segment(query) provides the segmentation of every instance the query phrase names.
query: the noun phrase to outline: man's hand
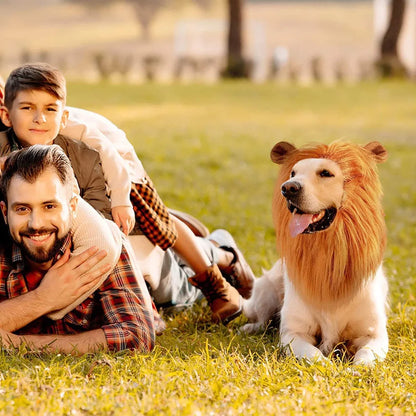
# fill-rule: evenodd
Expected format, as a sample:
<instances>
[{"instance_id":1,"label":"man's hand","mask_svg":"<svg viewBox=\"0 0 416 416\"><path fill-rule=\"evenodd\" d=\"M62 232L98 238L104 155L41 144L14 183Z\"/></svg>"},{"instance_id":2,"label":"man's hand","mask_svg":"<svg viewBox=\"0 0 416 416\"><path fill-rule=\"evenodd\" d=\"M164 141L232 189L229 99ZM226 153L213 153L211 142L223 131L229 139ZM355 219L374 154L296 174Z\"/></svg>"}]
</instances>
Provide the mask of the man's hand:
<instances>
[{"instance_id":1,"label":"man's hand","mask_svg":"<svg viewBox=\"0 0 416 416\"><path fill-rule=\"evenodd\" d=\"M125 235L127 235L131 232L134 227L135 223L135 217L133 208L131 206L121 206L113 207L111 211L113 219L117 226L122 230Z\"/></svg>"},{"instance_id":2,"label":"man's hand","mask_svg":"<svg viewBox=\"0 0 416 416\"><path fill-rule=\"evenodd\" d=\"M48 313L66 307L90 289L99 281L102 276L110 271L111 266L107 264L94 269L94 266L107 255L104 250L99 251L95 246L78 255L69 259L70 253L69 247L65 253L49 270L43 278L39 286L35 291L39 301L45 304Z\"/></svg>"}]
</instances>

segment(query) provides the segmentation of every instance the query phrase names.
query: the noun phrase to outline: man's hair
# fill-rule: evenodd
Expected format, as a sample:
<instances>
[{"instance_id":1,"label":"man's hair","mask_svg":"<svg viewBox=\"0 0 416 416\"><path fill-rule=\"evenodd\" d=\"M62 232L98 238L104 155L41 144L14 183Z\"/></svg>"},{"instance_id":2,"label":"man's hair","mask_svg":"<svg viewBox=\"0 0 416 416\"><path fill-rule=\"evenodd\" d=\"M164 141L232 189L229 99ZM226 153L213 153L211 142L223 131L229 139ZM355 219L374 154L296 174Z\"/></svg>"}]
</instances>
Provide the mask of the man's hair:
<instances>
[{"instance_id":1,"label":"man's hair","mask_svg":"<svg viewBox=\"0 0 416 416\"><path fill-rule=\"evenodd\" d=\"M62 184L68 188L68 193L72 193L75 183L75 179L71 164L67 156L58 145L41 145L37 144L14 152L9 155L5 162L0 181L1 198L7 203L7 194L12 178L17 175L29 183L34 183L39 176L48 169L53 169L57 174Z\"/></svg>"},{"instance_id":2,"label":"man's hair","mask_svg":"<svg viewBox=\"0 0 416 416\"><path fill-rule=\"evenodd\" d=\"M4 102L5 106L9 109L11 108L16 97L20 91L33 90L41 90L49 93L65 103L66 99L66 82L62 73L56 68L46 63L32 63L30 64L26 64L17 68L10 73L5 85Z\"/></svg>"}]
</instances>

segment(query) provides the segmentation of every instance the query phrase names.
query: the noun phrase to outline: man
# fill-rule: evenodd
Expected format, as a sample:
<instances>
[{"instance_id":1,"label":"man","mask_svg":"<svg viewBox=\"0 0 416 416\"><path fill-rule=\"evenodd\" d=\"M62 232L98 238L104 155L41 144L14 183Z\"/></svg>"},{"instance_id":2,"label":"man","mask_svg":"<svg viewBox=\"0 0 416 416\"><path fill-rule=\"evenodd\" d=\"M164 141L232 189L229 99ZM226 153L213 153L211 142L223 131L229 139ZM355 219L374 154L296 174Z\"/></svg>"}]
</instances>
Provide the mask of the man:
<instances>
[{"instance_id":1,"label":"man","mask_svg":"<svg viewBox=\"0 0 416 416\"><path fill-rule=\"evenodd\" d=\"M64 307L85 291L85 287L94 283L90 269L102 256L87 258L94 254L94 249L68 260L72 239L70 228L77 211L78 198L73 192L75 180L69 160L58 146L35 145L11 154L6 161L0 182L2 196L1 209L12 240L10 244L4 244L0 249L0 333L3 346L26 344L33 348L70 353L84 353L100 349L116 351L126 349L138 349L146 352L153 349L155 337L152 306L147 300L148 295L138 281L142 278L131 264L128 251L123 245L119 260L106 279L96 291L61 319L51 320L45 314ZM108 270L103 265L96 274L101 275Z\"/></svg>"}]
</instances>

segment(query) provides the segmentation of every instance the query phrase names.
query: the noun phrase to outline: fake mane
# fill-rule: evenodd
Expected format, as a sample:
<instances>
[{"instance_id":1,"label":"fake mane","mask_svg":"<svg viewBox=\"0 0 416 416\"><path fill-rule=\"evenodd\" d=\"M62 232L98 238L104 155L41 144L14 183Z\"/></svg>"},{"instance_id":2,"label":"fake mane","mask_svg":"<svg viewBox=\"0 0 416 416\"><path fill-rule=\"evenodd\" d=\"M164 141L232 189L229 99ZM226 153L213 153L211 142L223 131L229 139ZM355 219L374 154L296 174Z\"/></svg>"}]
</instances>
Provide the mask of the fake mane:
<instances>
[{"instance_id":1,"label":"fake mane","mask_svg":"<svg viewBox=\"0 0 416 416\"><path fill-rule=\"evenodd\" d=\"M273 217L276 233L277 250L285 261L289 277L300 295L319 306L323 304L329 305L337 303L357 292L365 281L373 276L381 263L386 243L386 233L383 210L381 203L382 190L378 176L376 164L369 151L362 147L350 143L336 142L329 145L320 145L308 148L301 148L288 155L281 168L276 184L273 201ZM282 183L289 179L292 168L298 161L307 158L325 158L333 160L340 166L344 176L344 195L342 204L333 223L327 230L310 234L301 234L293 239L289 232L289 223L291 216L280 190Z\"/></svg>"}]
</instances>

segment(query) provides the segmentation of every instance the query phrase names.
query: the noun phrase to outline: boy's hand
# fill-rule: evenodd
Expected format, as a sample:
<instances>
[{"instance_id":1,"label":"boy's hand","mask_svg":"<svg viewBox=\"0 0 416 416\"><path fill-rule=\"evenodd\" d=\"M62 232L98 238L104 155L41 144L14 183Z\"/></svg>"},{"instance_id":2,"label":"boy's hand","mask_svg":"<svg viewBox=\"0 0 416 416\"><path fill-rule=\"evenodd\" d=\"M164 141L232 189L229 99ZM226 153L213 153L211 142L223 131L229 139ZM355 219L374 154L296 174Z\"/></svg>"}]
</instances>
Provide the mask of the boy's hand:
<instances>
[{"instance_id":1,"label":"boy's hand","mask_svg":"<svg viewBox=\"0 0 416 416\"><path fill-rule=\"evenodd\" d=\"M135 217L133 208L130 206L118 206L112 208L112 216L114 221L117 225L123 232L126 236L130 233L134 227L135 223Z\"/></svg>"},{"instance_id":2,"label":"boy's hand","mask_svg":"<svg viewBox=\"0 0 416 416\"><path fill-rule=\"evenodd\" d=\"M108 254L103 250L98 251L97 247L93 247L69 259L70 253L69 247L65 253L49 270L42 279L40 285L36 290L40 302L47 304L50 312L61 309L67 306L93 287L99 280L102 276L110 271L111 266L107 264L97 268L93 267Z\"/></svg>"}]
</instances>

